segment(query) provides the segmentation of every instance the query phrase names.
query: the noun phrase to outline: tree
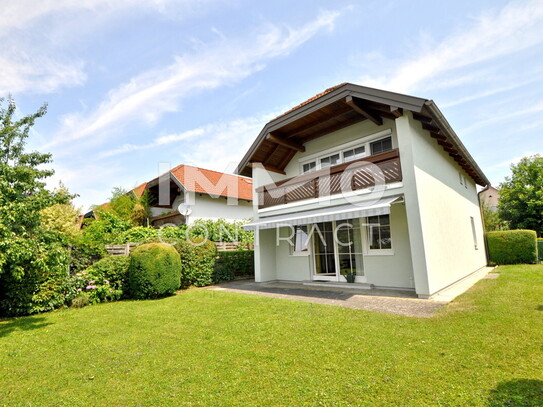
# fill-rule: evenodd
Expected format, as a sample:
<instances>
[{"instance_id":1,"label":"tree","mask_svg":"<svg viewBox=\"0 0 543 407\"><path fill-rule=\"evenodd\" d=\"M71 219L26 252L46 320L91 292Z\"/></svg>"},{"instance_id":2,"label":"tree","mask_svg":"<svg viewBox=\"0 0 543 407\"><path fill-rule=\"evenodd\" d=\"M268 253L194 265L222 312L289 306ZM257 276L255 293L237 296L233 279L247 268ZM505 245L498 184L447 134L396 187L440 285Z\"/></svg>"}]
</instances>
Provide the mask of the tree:
<instances>
[{"instance_id":1,"label":"tree","mask_svg":"<svg viewBox=\"0 0 543 407\"><path fill-rule=\"evenodd\" d=\"M105 204L97 208L98 211L107 212L111 212L119 218L130 222L135 226L147 226L149 215L149 201L147 191L145 191L140 197L133 191L127 191L119 186L112 189L112 195L108 204Z\"/></svg>"},{"instance_id":2,"label":"tree","mask_svg":"<svg viewBox=\"0 0 543 407\"><path fill-rule=\"evenodd\" d=\"M482 202L482 208L483 218L485 226L485 230L488 232L491 231L506 230L507 228L506 222L501 219L498 212L494 209L489 206L486 202Z\"/></svg>"},{"instance_id":3,"label":"tree","mask_svg":"<svg viewBox=\"0 0 543 407\"><path fill-rule=\"evenodd\" d=\"M508 222L511 229L526 229L535 230L539 236L543 236L543 157L539 154L531 156L525 157L516 165L511 165L511 169L512 173L511 177L506 177L504 182L500 184L500 193L501 195L498 207L500 216L504 220Z\"/></svg>"},{"instance_id":4,"label":"tree","mask_svg":"<svg viewBox=\"0 0 543 407\"><path fill-rule=\"evenodd\" d=\"M43 228L41 212L44 208L57 204L66 204L68 196L46 190L44 180L53 174L53 170L42 167L51 162L51 155L25 151L25 144L35 120L46 114L46 104L35 113L15 120L16 106L11 96L4 107L4 99L0 97L0 312L11 315L30 313L45 310L58 305L60 285L57 277L66 275L68 256L60 234Z\"/></svg>"},{"instance_id":5,"label":"tree","mask_svg":"<svg viewBox=\"0 0 543 407\"><path fill-rule=\"evenodd\" d=\"M42 222L43 227L47 230L59 232L68 237L73 238L80 232L79 221L79 217L80 209L75 208L71 200L71 196L65 186L61 184L55 192L62 195L66 195L67 203L58 203L41 210Z\"/></svg>"}]
</instances>

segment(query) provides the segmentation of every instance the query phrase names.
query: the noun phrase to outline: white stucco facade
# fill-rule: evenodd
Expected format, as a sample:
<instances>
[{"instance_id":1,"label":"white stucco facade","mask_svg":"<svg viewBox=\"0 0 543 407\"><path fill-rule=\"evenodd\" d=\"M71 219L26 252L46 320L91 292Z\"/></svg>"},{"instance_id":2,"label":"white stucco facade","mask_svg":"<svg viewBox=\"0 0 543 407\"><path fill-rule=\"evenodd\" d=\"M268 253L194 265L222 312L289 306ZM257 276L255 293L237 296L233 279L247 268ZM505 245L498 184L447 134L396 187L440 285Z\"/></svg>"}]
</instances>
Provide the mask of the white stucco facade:
<instances>
[{"instance_id":1,"label":"white stucco facade","mask_svg":"<svg viewBox=\"0 0 543 407\"><path fill-rule=\"evenodd\" d=\"M366 227L362 228L363 248L363 281L374 286L412 290L424 299L485 266L486 260L482 222L475 183L421 126L420 122L414 120L410 112L406 112L395 120L385 119L380 127L367 120L304 143L305 152L297 152L285 168L285 175L268 172L259 168L253 168L254 203L252 216L257 220L285 214L301 213L321 207L319 200L308 200L258 210L257 187L300 175L302 163L314 157L332 152L340 146L349 146L387 136L392 138L392 148L399 149L403 181L387 185L380 197L399 197L390 207L390 221L392 249L381 253L368 250ZM256 231L255 258L255 281L285 280L296 281L306 281L314 278L314 257L310 249L306 256L293 255L288 243L277 239L277 233L287 233L274 229ZM327 204L334 206L368 199L370 191L359 190L347 199L341 196L333 196Z\"/></svg>"}]
</instances>

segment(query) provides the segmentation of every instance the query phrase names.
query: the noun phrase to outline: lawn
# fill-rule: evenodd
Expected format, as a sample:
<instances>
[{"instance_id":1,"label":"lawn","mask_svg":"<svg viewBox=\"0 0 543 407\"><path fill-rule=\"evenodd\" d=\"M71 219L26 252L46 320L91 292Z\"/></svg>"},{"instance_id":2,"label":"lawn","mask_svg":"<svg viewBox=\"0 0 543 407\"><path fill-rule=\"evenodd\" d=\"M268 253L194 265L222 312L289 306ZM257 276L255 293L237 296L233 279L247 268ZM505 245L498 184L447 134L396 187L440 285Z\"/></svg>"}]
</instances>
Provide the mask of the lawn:
<instances>
[{"instance_id":1,"label":"lawn","mask_svg":"<svg viewBox=\"0 0 543 407\"><path fill-rule=\"evenodd\" d=\"M0 321L0 405L20 406L185 406L235 405L332 406L364 405L371 406L543 406L543 265L499 267L500 278L484 280L428 320L271 298L196 289L179 292L176 296L154 301L128 301L60 311L42 315Z\"/></svg>"}]
</instances>

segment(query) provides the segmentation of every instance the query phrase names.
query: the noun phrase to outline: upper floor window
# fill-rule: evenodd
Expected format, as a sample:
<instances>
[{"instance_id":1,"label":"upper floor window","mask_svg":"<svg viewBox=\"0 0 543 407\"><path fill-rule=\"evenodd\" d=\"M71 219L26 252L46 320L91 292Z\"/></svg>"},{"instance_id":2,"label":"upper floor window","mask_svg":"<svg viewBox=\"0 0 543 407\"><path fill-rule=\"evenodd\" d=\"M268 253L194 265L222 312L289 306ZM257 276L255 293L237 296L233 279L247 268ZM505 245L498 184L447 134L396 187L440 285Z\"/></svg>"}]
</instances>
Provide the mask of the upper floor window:
<instances>
[{"instance_id":1,"label":"upper floor window","mask_svg":"<svg viewBox=\"0 0 543 407\"><path fill-rule=\"evenodd\" d=\"M316 169L316 163L317 162L314 161L310 162L303 164L302 169L302 173L304 174L312 171Z\"/></svg>"},{"instance_id":2,"label":"upper floor window","mask_svg":"<svg viewBox=\"0 0 543 407\"><path fill-rule=\"evenodd\" d=\"M336 151L330 150L325 151L320 157L317 154L313 155L314 159L307 161L301 160L300 169L301 174L305 174L314 171L330 167L336 165L357 160L369 155L370 150L372 155L381 153L392 149L392 139L390 136L372 141L367 141L358 145L351 142L343 148L339 147ZM390 134L390 130L388 130L388 134Z\"/></svg>"},{"instance_id":3,"label":"upper floor window","mask_svg":"<svg viewBox=\"0 0 543 407\"><path fill-rule=\"evenodd\" d=\"M340 161L340 155L341 154L337 153L320 159L320 169L325 168L338 164Z\"/></svg>"},{"instance_id":4,"label":"upper floor window","mask_svg":"<svg viewBox=\"0 0 543 407\"><path fill-rule=\"evenodd\" d=\"M392 149L392 141L391 137L388 137L383 139L370 143L371 153L373 155L381 153L388 151Z\"/></svg>"},{"instance_id":5,"label":"upper floor window","mask_svg":"<svg viewBox=\"0 0 543 407\"><path fill-rule=\"evenodd\" d=\"M361 158L365 155L365 146L361 146L359 147L358 147L343 151L343 161L346 162L352 161Z\"/></svg>"}]
</instances>

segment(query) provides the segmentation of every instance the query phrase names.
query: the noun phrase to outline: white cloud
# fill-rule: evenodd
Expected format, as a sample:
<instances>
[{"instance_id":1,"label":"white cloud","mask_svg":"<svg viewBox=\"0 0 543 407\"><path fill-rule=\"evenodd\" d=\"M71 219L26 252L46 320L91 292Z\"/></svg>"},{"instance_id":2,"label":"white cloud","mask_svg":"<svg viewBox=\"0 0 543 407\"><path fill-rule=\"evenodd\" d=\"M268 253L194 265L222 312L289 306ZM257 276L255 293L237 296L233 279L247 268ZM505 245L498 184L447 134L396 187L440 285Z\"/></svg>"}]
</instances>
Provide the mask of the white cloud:
<instances>
[{"instance_id":1,"label":"white cloud","mask_svg":"<svg viewBox=\"0 0 543 407\"><path fill-rule=\"evenodd\" d=\"M76 57L66 54L60 45L63 40L77 37L84 33L90 34L106 20L116 18L123 18L123 13L136 10L143 12L150 10L170 16L184 16L219 0L76 0L14 0L2 2L0 17L0 94L28 92L36 94L53 92L63 88L82 85L88 78L84 71L85 63Z\"/></svg>"},{"instance_id":2,"label":"white cloud","mask_svg":"<svg viewBox=\"0 0 543 407\"><path fill-rule=\"evenodd\" d=\"M140 74L121 86L110 91L106 99L93 111L87 115L75 114L65 118L63 126L55 140L47 147L88 137L94 138L107 135L111 131L122 127L128 123L139 122L153 123L166 113L176 111L182 99L192 96L197 92L235 83L264 68L266 62L275 57L285 56L323 30L332 28L341 12L322 12L315 20L296 28L267 24L257 34L245 36L243 39L231 40L220 38L216 44L200 46L196 52L176 57L173 63L166 67L153 70Z\"/></svg>"},{"instance_id":3,"label":"white cloud","mask_svg":"<svg viewBox=\"0 0 543 407\"><path fill-rule=\"evenodd\" d=\"M472 23L459 29L454 33L436 44L431 40L425 37L417 46L422 52L414 51L414 57L404 61L392 61L390 65L394 67L384 74L377 73L373 76L362 77L362 83L372 86L381 87L399 92L408 92L423 87L428 80L439 78L444 82L451 81L450 86L463 81L458 69L498 57L502 57L528 48L543 42L541 27L543 23L543 2L536 0L519 2L511 2L500 10L495 10L484 13ZM439 77L448 73L456 75L448 77ZM376 55L372 54L370 59L375 59Z\"/></svg>"}]
</instances>

